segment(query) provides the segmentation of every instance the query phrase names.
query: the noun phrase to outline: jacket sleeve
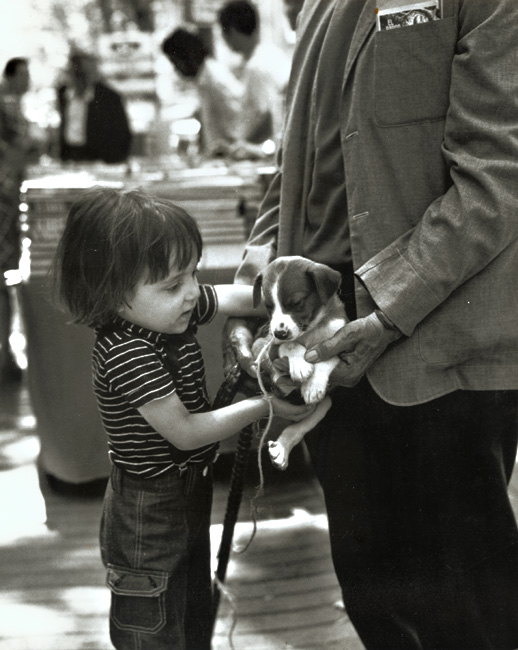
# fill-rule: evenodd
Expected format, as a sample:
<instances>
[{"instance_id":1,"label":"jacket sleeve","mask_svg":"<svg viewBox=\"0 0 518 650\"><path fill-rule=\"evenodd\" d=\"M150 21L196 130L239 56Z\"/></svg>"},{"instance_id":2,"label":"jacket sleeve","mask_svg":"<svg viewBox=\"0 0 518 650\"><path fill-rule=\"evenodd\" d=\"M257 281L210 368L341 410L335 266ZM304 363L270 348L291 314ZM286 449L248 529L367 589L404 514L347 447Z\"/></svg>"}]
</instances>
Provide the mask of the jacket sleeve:
<instances>
[{"instance_id":1,"label":"jacket sleeve","mask_svg":"<svg viewBox=\"0 0 518 650\"><path fill-rule=\"evenodd\" d=\"M280 192L283 173L279 171L272 181L260 205L257 220L252 231L244 252L242 261L236 273L235 280L236 284L253 284L256 276L268 263L276 257L277 251L277 241L279 226L279 214Z\"/></svg>"},{"instance_id":2,"label":"jacket sleeve","mask_svg":"<svg viewBox=\"0 0 518 650\"><path fill-rule=\"evenodd\" d=\"M357 276L367 289L375 302L406 335L411 335L417 324L448 298L454 290L482 271L518 237L516 190L518 186L518 40L515 34L518 23L518 4L512 0L459 0L457 47L452 62L449 110L446 115L443 148L451 179L448 191L432 203L413 229L404 234L358 269Z\"/></svg>"}]
</instances>

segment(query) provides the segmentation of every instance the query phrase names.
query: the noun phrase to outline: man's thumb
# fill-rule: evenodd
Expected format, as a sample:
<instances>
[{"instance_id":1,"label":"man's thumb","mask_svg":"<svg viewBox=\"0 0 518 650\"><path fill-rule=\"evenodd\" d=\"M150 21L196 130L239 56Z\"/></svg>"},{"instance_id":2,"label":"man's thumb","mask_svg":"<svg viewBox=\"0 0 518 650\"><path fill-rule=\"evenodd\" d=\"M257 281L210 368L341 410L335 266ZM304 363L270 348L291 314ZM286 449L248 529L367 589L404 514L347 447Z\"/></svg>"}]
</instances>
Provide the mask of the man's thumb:
<instances>
[{"instance_id":1,"label":"man's thumb","mask_svg":"<svg viewBox=\"0 0 518 650\"><path fill-rule=\"evenodd\" d=\"M345 346L344 335L344 328L342 328L330 339L323 341L307 351L304 358L307 362L312 363L328 359L335 356L344 351Z\"/></svg>"}]
</instances>

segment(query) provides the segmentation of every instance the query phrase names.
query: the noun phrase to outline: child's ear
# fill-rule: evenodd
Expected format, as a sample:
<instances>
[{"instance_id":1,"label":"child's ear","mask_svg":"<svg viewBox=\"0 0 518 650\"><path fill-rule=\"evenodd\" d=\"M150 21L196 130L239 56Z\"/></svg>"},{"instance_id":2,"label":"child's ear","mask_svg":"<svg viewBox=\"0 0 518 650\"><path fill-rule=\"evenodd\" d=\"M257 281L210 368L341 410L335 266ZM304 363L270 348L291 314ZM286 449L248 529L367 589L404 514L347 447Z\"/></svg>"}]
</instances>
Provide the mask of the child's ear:
<instances>
[{"instance_id":1,"label":"child's ear","mask_svg":"<svg viewBox=\"0 0 518 650\"><path fill-rule=\"evenodd\" d=\"M126 300L122 302L121 302L118 307L117 310L118 313L122 313L123 312L127 309L131 309L131 305Z\"/></svg>"},{"instance_id":2,"label":"child's ear","mask_svg":"<svg viewBox=\"0 0 518 650\"><path fill-rule=\"evenodd\" d=\"M256 308L260 304L262 296L262 275L260 272L256 277L254 282L253 289L253 307Z\"/></svg>"}]
</instances>

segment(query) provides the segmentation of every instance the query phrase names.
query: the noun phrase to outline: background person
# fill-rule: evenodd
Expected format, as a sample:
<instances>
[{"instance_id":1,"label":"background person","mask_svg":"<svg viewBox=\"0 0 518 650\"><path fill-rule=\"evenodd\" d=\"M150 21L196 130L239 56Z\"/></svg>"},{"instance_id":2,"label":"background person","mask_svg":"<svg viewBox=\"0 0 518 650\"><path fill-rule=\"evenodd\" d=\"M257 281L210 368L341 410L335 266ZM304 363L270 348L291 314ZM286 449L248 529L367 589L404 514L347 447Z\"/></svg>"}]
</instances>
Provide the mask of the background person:
<instances>
[{"instance_id":1,"label":"background person","mask_svg":"<svg viewBox=\"0 0 518 650\"><path fill-rule=\"evenodd\" d=\"M58 88L57 95L60 119L59 138L60 158L64 161L101 161L107 163L120 163L125 161L130 153L132 137L125 109L120 95L101 80L96 59L93 55L75 49L69 56L69 81Z\"/></svg>"},{"instance_id":2,"label":"background person","mask_svg":"<svg viewBox=\"0 0 518 650\"><path fill-rule=\"evenodd\" d=\"M282 0L283 4L284 12L288 20L291 29L294 31L296 30L297 19L300 12L303 6L304 0Z\"/></svg>"},{"instance_id":3,"label":"background person","mask_svg":"<svg viewBox=\"0 0 518 650\"><path fill-rule=\"evenodd\" d=\"M440 11L416 14L415 7L355 0L315 0L304 4L299 19L287 110L280 172L267 193L235 281L247 283L275 256L299 254L342 271L342 295L351 321L333 338L305 356L310 361L341 353L331 411L318 429L306 438L325 495L333 560L348 615L367 649L478 648L506 650L518 648L518 530L506 489L516 458L518 365L518 221L515 214L518 173L517 68L518 46L512 26L518 25L518 5L511 0L484 3L443 0ZM245 367L250 364L250 333L242 323L233 323L227 343ZM401 28L387 29L396 19ZM389 6L400 7L391 18Z\"/></svg>"},{"instance_id":4,"label":"background person","mask_svg":"<svg viewBox=\"0 0 518 650\"><path fill-rule=\"evenodd\" d=\"M181 76L191 81L196 85L200 104L201 138L203 150L209 155L225 154L236 138L241 101L243 94L243 85L235 77L227 66L213 57L200 35L183 28L178 28L162 42L162 51Z\"/></svg>"},{"instance_id":5,"label":"background person","mask_svg":"<svg viewBox=\"0 0 518 650\"><path fill-rule=\"evenodd\" d=\"M30 138L28 123L23 113L22 98L29 88L30 82L29 68L27 58L11 58L6 64L3 73L3 80L0 86L0 381L4 384L21 379L22 373L15 360L9 341L12 323L12 303L4 273L10 270L18 269L20 256L19 207L20 199L20 187L24 178L27 164L36 159L37 149Z\"/></svg>"},{"instance_id":6,"label":"background person","mask_svg":"<svg viewBox=\"0 0 518 650\"><path fill-rule=\"evenodd\" d=\"M258 9L246 0L233 0L223 5L219 13L218 18L224 40L230 49L242 57L241 63L234 71L244 85L244 94L242 104L240 128L238 138L242 147L249 143L258 145L271 138L279 143L282 130L282 115L285 92L289 76L291 62L280 48L262 43L260 39L260 25Z\"/></svg>"}]
</instances>

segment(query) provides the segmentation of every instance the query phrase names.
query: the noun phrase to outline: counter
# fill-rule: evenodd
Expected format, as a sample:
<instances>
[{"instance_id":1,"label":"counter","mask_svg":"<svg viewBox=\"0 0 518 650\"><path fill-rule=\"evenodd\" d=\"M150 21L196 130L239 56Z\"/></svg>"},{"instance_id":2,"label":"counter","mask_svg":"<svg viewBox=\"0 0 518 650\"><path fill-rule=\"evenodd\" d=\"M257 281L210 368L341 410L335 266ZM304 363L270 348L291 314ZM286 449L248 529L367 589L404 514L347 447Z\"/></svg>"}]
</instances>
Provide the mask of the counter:
<instances>
[{"instance_id":1,"label":"counter","mask_svg":"<svg viewBox=\"0 0 518 650\"><path fill-rule=\"evenodd\" d=\"M204 241L204 252L200 267L200 282L230 283L240 260L249 228L247 218L256 211L264 190L260 178L265 172L252 163L225 164L218 162L205 164L193 169L155 162L154 166L126 166L38 167L31 170L31 176L22 187L22 220L28 243L28 257L21 262L23 281L19 288L27 342L29 389L41 442L40 465L44 471L63 481L77 484L108 476L109 470L106 437L101 424L91 386L91 367L90 358L94 333L86 327L71 324L69 315L59 310L53 300L50 272L54 254L70 207L80 190L100 184L129 189L140 187L152 194L177 201L191 213L199 224ZM222 318L217 318L209 326L200 328L199 337L204 352L209 390L213 397L223 377L220 344Z\"/></svg>"}]
</instances>

